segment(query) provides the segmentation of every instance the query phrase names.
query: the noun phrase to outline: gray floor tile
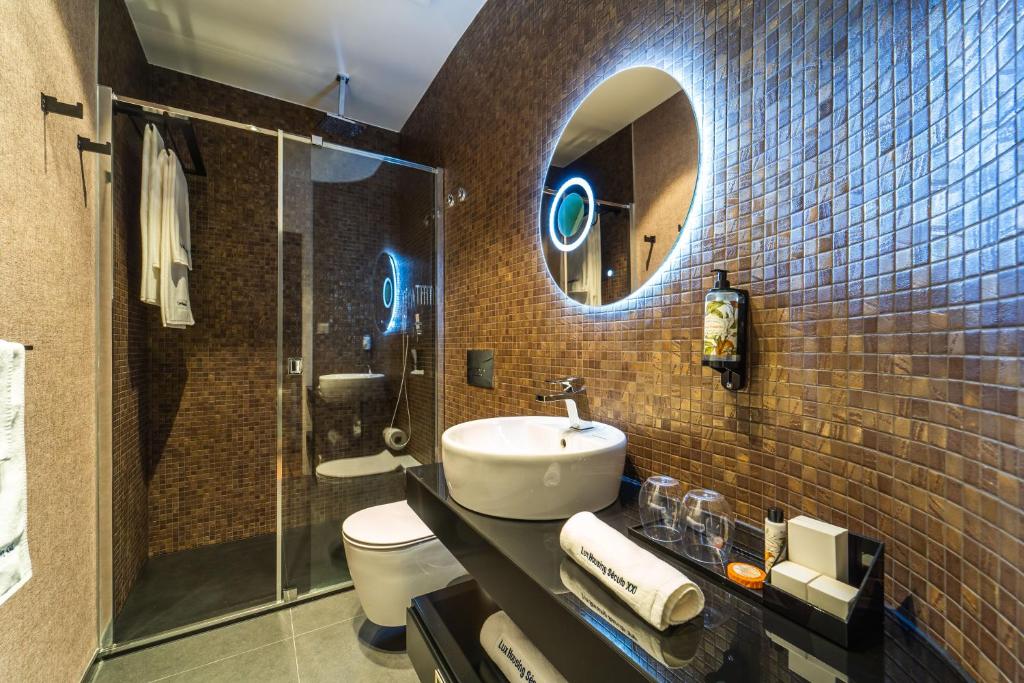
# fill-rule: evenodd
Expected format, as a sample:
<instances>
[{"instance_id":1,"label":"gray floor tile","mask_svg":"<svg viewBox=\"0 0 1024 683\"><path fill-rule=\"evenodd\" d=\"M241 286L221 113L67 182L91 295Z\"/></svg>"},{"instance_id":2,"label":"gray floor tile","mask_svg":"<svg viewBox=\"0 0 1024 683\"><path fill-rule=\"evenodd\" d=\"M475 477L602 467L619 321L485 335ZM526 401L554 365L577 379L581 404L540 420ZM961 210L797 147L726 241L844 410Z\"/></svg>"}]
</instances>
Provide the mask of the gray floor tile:
<instances>
[{"instance_id":1,"label":"gray floor tile","mask_svg":"<svg viewBox=\"0 0 1024 683\"><path fill-rule=\"evenodd\" d=\"M294 631L294 635L300 635L328 625L352 619L362 614L357 596L354 590L348 590L341 593L328 596L309 602L304 603L291 609Z\"/></svg>"},{"instance_id":2,"label":"gray floor tile","mask_svg":"<svg viewBox=\"0 0 1024 683\"><path fill-rule=\"evenodd\" d=\"M291 638L291 627L289 615L285 609L209 631L107 660L102 663L96 683L118 683L123 682L138 683L154 680L197 667L272 643Z\"/></svg>"},{"instance_id":3,"label":"gray floor tile","mask_svg":"<svg viewBox=\"0 0 1024 683\"><path fill-rule=\"evenodd\" d=\"M276 535L270 534L172 553L148 559L114 622L114 637L117 642L126 642L249 607L274 602ZM283 565L287 586L296 588L300 593L349 581L350 577L339 530L341 521L331 520L286 530L283 537Z\"/></svg>"},{"instance_id":4,"label":"gray floor tile","mask_svg":"<svg viewBox=\"0 0 1024 683\"><path fill-rule=\"evenodd\" d=\"M147 560L114 624L114 638L120 643L152 635L238 610L273 602L275 585L276 535L263 535L256 537L157 556Z\"/></svg>"},{"instance_id":5,"label":"gray floor tile","mask_svg":"<svg viewBox=\"0 0 1024 683\"><path fill-rule=\"evenodd\" d=\"M257 681L261 683L297 683L298 679L293 641L289 639L269 645L178 674L165 680L169 683L233 683Z\"/></svg>"},{"instance_id":6,"label":"gray floor tile","mask_svg":"<svg viewBox=\"0 0 1024 683\"><path fill-rule=\"evenodd\" d=\"M299 677L300 683L316 683L320 681L358 681L362 683L415 683L418 679L406 654L387 654L374 651L360 644L356 635L363 618L335 624L299 636L294 640L298 662Z\"/></svg>"}]
</instances>

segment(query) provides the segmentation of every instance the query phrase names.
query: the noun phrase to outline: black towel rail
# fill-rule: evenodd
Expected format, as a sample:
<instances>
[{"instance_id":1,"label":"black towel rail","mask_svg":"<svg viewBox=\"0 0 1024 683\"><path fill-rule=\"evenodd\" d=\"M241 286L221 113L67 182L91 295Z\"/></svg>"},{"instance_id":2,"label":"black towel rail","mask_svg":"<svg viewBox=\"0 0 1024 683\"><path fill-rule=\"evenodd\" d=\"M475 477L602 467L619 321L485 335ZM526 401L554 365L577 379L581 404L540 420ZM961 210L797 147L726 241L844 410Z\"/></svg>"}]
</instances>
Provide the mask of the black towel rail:
<instances>
[{"instance_id":1,"label":"black towel rail","mask_svg":"<svg viewBox=\"0 0 1024 683\"><path fill-rule=\"evenodd\" d=\"M129 116L136 126L136 130L142 135L142 131L137 124L139 120L156 125L161 130L167 139L167 143L172 147L180 160L181 156L178 150L175 133L180 133L187 147L190 166L185 168L185 172L191 175L206 176L206 172L193 124L191 119L162 112L151 111L137 104L120 100L113 100L112 105L113 113Z\"/></svg>"}]
</instances>

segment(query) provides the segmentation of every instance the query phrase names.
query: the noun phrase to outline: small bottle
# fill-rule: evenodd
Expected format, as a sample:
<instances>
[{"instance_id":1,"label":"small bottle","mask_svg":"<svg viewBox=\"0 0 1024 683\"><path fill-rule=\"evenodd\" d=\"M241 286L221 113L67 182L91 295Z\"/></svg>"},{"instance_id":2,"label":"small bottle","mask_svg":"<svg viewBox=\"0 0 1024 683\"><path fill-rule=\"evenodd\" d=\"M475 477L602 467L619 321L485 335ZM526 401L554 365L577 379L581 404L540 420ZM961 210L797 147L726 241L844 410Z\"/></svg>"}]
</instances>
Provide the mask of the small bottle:
<instances>
[{"instance_id":1,"label":"small bottle","mask_svg":"<svg viewBox=\"0 0 1024 683\"><path fill-rule=\"evenodd\" d=\"M769 573L773 565L784 558L786 551L787 527L782 509L775 507L770 507L767 512L765 520L765 572Z\"/></svg>"}]
</instances>

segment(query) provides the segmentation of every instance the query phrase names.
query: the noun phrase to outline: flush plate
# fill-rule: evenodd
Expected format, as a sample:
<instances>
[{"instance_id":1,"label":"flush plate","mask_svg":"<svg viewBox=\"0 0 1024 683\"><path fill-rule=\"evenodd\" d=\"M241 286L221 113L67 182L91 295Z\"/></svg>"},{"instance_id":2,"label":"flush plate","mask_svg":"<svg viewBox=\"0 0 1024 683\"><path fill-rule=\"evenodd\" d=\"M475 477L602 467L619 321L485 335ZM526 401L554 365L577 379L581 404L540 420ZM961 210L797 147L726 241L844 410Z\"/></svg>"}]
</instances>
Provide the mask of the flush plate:
<instances>
[{"instance_id":1,"label":"flush plate","mask_svg":"<svg viewBox=\"0 0 1024 683\"><path fill-rule=\"evenodd\" d=\"M493 380L494 354L493 350L467 350L467 380L469 385L485 388L493 388Z\"/></svg>"}]
</instances>

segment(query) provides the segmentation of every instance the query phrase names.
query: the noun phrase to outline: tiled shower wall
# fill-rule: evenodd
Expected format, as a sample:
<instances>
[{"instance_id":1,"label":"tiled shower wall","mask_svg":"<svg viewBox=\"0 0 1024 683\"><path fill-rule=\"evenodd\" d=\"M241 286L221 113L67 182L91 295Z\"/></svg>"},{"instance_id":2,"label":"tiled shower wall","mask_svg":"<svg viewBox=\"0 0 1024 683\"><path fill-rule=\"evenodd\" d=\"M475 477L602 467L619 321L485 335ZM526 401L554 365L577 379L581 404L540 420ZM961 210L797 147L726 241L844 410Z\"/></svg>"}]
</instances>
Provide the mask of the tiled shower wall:
<instances>
[{"instance_id":1,"label":"tiled shower wall","mask_svg":"<svg viewBox=\"0 0 1024 683\"><path fill-rule=\"evenodd\" d=\"M149 371L145 306L138 298L141 262L139 239L130 239L126 226L138 226L139 192L129 190L138 184L124 181L136 177L141 159L141 140L133 126L121 116L113 121L113 192L114 226L125 228L113 230L114 297L112 308L113 391L112 398L115 407L112 434L113 511L112 540L113 599L115 611L120 609L148 555L148 407L145 387ZM148 65L123 2L119 0L100 0L98 7L100 32L106 38L98 42L98 82L120 92L145 97Z\"/></svg>"},{"instance_id":2,"label":"tiled shower wall","mask_svg":"<svg viewBox=\"0 0 1024 683\"><path fill-rule=\"evenodd\" d=\"M114 525L115 609L122 605L146 557L274 531L276 441L275 412L276 372L277 140L200 121L195 125L208 176L188 176L195 262L190 285L197 325L187 331L162 329L156 308L138 303L138 204L139 134L126 118L115 118L114 485ZM117 93L298 134L315 132L323 113L147 64L122 0L100 1L100 79ZM297 461L287 463L285 517L300 524L339 508L334 498L346 496L345 505L365 505L368 497L312 486ZM402 169L389 182L405 199L395 217L405 226L408 210L423 211L420 194L432 205L431 183L426 174ZM421 460L433 458L433 376L411 389L415 421L421 412L431 416L411 452ZM332 141L394 155L398 149L398 134L369 127L358 138ZM432 263L432 231L425 241L418 222L396 239L418 266L422 258ZM400 340L378 340L377 359L390 368L400 359ZM348 318L341 313L335 326L339 351L359 335L344 332ZM336 232L322 246L345 247L341 217ZM340 361L324 372L360 371L359 366ZM394 397L386 389L381 410L389 419ZM351 271L323 273L323 278L351 278ZM377 427L373 436L379 449L384 446Z\"/></svg>"},{"instance_id":3,"label":"tiled shower wall","mask_svg":"<svg viewBox=\"0 0 1024 683\"><path fill-rule=\"evenodd\" d=\"M759 523L770 504L810 514L886 541L887 602L904 608L973 674L984 681L1021 679L1024 575L1022 333L1024 321L1024 213L1019 142L1023 137L1021 2L1005 1L665 2L628 0L570 3L492 0L483 7L402 132L407 153L446 168L449 186L465 185L471 199L446 211L446 300L445 423L494 415L536 413L535 385L547 376L580 372L587 380L595 416L627 431L630 472L642 478L659 471L724 492L742 518ZM608 312L585 313L558 293L543 264L538 237L542 181L559 132L584 96L611 73L632 65L656 65L676 75L697 105L705 158L698 210L670 267L642 293ZM731 394L699 363L702 297L717 266L752 294L752 378L748 389ZM476 347L496 349L496 389L466 387L465 352Z\"/></svg>"}]
</instances>

